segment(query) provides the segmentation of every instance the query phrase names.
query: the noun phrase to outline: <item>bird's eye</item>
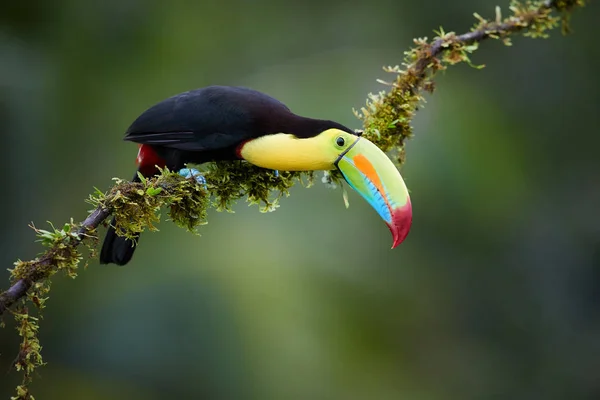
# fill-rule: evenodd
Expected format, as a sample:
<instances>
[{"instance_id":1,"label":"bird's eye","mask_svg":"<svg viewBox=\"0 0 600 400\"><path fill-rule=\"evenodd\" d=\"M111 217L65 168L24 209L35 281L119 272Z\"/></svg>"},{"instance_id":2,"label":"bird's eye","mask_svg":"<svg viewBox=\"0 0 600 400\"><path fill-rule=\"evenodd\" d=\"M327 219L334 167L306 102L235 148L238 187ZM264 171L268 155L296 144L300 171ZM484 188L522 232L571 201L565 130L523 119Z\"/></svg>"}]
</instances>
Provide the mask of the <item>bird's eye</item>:
<instances>
[{"instance_id":1,"label":"bird's eye","mask_svg":"<svg viewBox=\"0 0 600 400\"><path fill-rule=\"evenodd\" d=\"M345 142L345 139L341 136L337 138L336 141L337 146L341 146L340 147L344 146Z\"/></svg>"}]
</instances>

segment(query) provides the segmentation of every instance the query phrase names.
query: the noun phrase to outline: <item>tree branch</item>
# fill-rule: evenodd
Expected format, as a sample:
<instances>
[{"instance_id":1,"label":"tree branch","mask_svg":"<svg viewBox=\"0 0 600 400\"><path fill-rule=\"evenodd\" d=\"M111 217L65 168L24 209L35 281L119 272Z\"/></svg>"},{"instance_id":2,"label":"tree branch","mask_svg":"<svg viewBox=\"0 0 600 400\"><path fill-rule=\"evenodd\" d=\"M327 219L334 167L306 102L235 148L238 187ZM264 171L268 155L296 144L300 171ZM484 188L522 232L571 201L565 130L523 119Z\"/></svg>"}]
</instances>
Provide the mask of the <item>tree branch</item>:
<instances>
[{"instance_id":1,"label":"tree branch","mask_svg":"<svg viewBox=\"0 0 600 400\"><path fill-rule=\"evenodd\" d=\"M18 300L26 295L34 282L44 278L42 271L52 266L52 260L51 253L58 251L58 248L49 249L42 257L33 261L30 265L30 271L26 276L18 280L7 290L0 295L0 316ZM75 247L79 245L81 241L101 224L110 214L108 210L98 207L81 223L74 239L71 243L71 246Z\"/></svg>"},{"instance_id":2,"label":"tree branch","mask_svg":"<svg viewBox=\"0 0 600 400\"><path fill-rule=\"evenodd\" d=\"M40 240L49 249L33 260L29 261L17 261L11 273L13 282L9 289L0 294L0 316L21 298L25 297L35 284L46 280L59 270L65 270L70 276L76 276L75 271L82 257L77 248L86 239L97 240L95 229L105 221L108 216L114 215L117 232L121 235L132 238L145 229L155 230L153 223L159 220L158 211L164 206L168 206L170 219L177 224L191 231L195 231L196 227L205 223L210 195L214 198L214 206L219 210L228 210L233 202L246 195L251 203L264 203L264 210L276 209L278 199L288 194L288 190L296 180L305 176L312 181L312 173L292 172L282 172L276 177L273 172L245 163L213 163L203 174L207 181L207 188L202 187L193 179L185 179L176 173L164 169L159 176L148 179L142 178L142 182L130 182L118 179L116 183L107 194L99 191L88 200L95 208L81 224L68 223L62 229L42 230L32 226ZM35 301L43 301L44 287L36 288ZM270 198L271 192L279 192L275 199Z\"/></svg>"},{"instance_id":3,"label":"tree branch","mask_svg":"<svg viewBox=\"0 0 600 400\"><path fill-rule=\"evenodd\" d=\"M472 31L454 37L453 42L469 45L475 42L480 42L495 35L502 36L506 36L511 33L515 33L521 31L530 27L535 19L541 17L545 16L554 8L558 9L560 1L555 0L547 0L542 2L528 15L523 15L522 18L513 18L506 21L501 20L499 8L496 9L496 20L492 23L479 18L482 23ZM443 51L449 47L445 46L448 42L439 37L431 46L429 57L425 57L419 60L416 66L417 73L424 74L427 67L433 59L440 55ZM577 2L571 2L573 5L562 5L560 11L564 11L568 8L575 6Z\"/></svg>"},{"instance_id":4,"label":"tree branch","mask_svg":"<svg viewBox=\"0 0 600 400\"><path fill-rule=\"evenodd\" d=\"M445 33L440 29L433 41L429 42L426 37L413 40L416 46L405 53L403 68L399 66L383 68L385 71L396 74L396 78L393 82L377 81L390 87L387 92L383 91L377 94L370 94L365 107L354 113L363 121L365 136L384 151L398 150L398 164L404 163L404 141L412 136L411 122L418 108L423 102L422 91L433 93L435 86L433 80L434 75L448 66L463 62L471 64L469 55L477 50L479 43L489 38L499 39L506 45L511 45L509 35L519 33L534 38L547 38L549 30L555 28L562 19L563 32L568 32L568 14L573 8L585 6L586 0L552 0L523 2L512 0L510 4L511 16L502 19L501 10L497 6L494 20L487 20L475 13L478 22L469 32L459 35L452 32ZM553 15L554 11L561 13L562 17Z\"/></svg>"}]
</instances>

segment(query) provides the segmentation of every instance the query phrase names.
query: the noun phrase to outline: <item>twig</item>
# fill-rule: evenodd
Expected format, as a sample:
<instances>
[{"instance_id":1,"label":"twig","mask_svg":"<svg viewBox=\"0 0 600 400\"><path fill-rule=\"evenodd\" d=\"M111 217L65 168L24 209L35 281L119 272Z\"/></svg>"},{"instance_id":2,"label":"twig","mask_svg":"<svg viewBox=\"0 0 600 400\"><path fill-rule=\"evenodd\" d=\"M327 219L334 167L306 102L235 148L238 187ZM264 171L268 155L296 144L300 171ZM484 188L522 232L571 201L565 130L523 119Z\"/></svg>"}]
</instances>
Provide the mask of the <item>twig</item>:
<instances>
[{"instance_id":1,"label":"twig","mask_svg":"<svg viewBox=\"0 0 600 400\"><path fill-rule=\"evenodd\" d=\"M556 0L547 0L540 5L536 12L529 15L521 20L517 19L508 22L504 22L499 20L482 25L478 28L470 32L459 35L454 37L453 42L465 44L471 44L475 42L480 42L494 35L506 35L520 31L528 28L535 17L547 11L549 11L556 5ZM451 47L443 47L448 43L444 39L439 38L431 45L430 56L420 59L416 65L416 72L421 74L425 73L427 67L433 59L439 56L442 52Z\"/></svg>"},{"instance_id":2,"label":"twig","mask_svg":"<svg viewBox=\"0 0 600 400\"><path fill-rule=\"evenodd\" d=\"M38 259L31 264L28 276L18 280L7 290L0 295L0 316L17 301L26 295L33 283L43 278L40 274L40 271L50 266L52 259L49 255L53 249L45 253L42 257ZM72 247L76 247L89 233L95 229L110 215L109 211L101 207L97 207L81 224L76 234L76 239L71 242Z\"/></svg>"},{"instance_id":3,"label":"twig","mask_svg":"<svg viewBox=\"0 0 600 400\"><path fill-rule=\"evenodd\" d=\"M412 119L424 100L422 92L433 92L435 87L433 78L436 73L462 61L472 65L469 57L478 47L479 43L489 38L501 39L505 45L510 45L509 35L522 32L526 36L534 38L546 38L550 30L559 25L561 17L552 14L554 10L562 14L563 32L567 32L569 11L577 7L585 6L586 0L522 1L512 0L510 4L511 13L507 18L502 17L500 8L496 7L496 14L494 20L488 20L474 13L478 23L469 32L459 35L452 32L444 32L441 28L431 43L425 38L414 39L416 46L407 51L402 66L384 68L385 71L396 74L396 79L391 82L380 80L378 82L388 86L390 90L369 95L366 105L354 113L363 121L365 136L384 151L398 150L398 164L404 163L404 141L412 136Z\"/></svg>"}]
</instances>

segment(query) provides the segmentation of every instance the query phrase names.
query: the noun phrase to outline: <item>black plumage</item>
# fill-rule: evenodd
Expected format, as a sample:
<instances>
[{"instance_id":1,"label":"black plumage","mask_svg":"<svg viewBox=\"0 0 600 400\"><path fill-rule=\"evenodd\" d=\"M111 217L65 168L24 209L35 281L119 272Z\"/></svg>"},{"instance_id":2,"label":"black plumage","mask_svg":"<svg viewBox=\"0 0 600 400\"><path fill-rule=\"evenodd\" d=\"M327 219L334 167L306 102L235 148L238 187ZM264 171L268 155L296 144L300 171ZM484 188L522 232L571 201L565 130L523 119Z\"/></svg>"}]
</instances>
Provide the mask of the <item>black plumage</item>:
<instances>
[{"instance_id":1,"label":"black plumage","mask_svg":"<svg viewBox=\"0 0 600 400\"><path fill-rule=\"evenodd\" d=\"M300 138L312 137L330 128L336 128L353 134L351 130L333 121L305 118L292 113L289 108L279 101L263 93L248 88L221 86L211 86L186 92L167 99L150 108L137 118L126 132L125 140L151 145L158 154L167 161L167 166L175 168L183 163L202 163L208 161L233 159L237 158L236 149L241 143L265 135L280 133L288 133Z\"/></svg>"}]
</instances>

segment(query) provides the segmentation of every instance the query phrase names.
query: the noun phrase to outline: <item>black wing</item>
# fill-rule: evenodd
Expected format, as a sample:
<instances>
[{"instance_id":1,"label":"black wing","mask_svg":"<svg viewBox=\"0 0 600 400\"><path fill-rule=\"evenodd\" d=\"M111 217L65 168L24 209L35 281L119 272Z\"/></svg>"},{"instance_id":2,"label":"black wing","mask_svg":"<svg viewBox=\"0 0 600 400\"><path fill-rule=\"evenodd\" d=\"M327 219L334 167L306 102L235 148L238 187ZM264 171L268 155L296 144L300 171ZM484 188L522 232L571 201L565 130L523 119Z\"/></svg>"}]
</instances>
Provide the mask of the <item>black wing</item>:
<instances>
[{"instance_id":1,"label":"black wing","mask_svg":"<svg viewBox=\"0 0 600 400\"><path fill-rule=\"evenodd\" d=\"M215 150L235 146L246 140L277 131L277 127L272 126L272 121L278 120L277 116L290 115L291 111L282 103L275 99L262 93L247 88L218 86L212 86L183 93L160 102L146 111L136 119L126 132L125 140L192 152Z\"/></svg>"}]
</instances>

